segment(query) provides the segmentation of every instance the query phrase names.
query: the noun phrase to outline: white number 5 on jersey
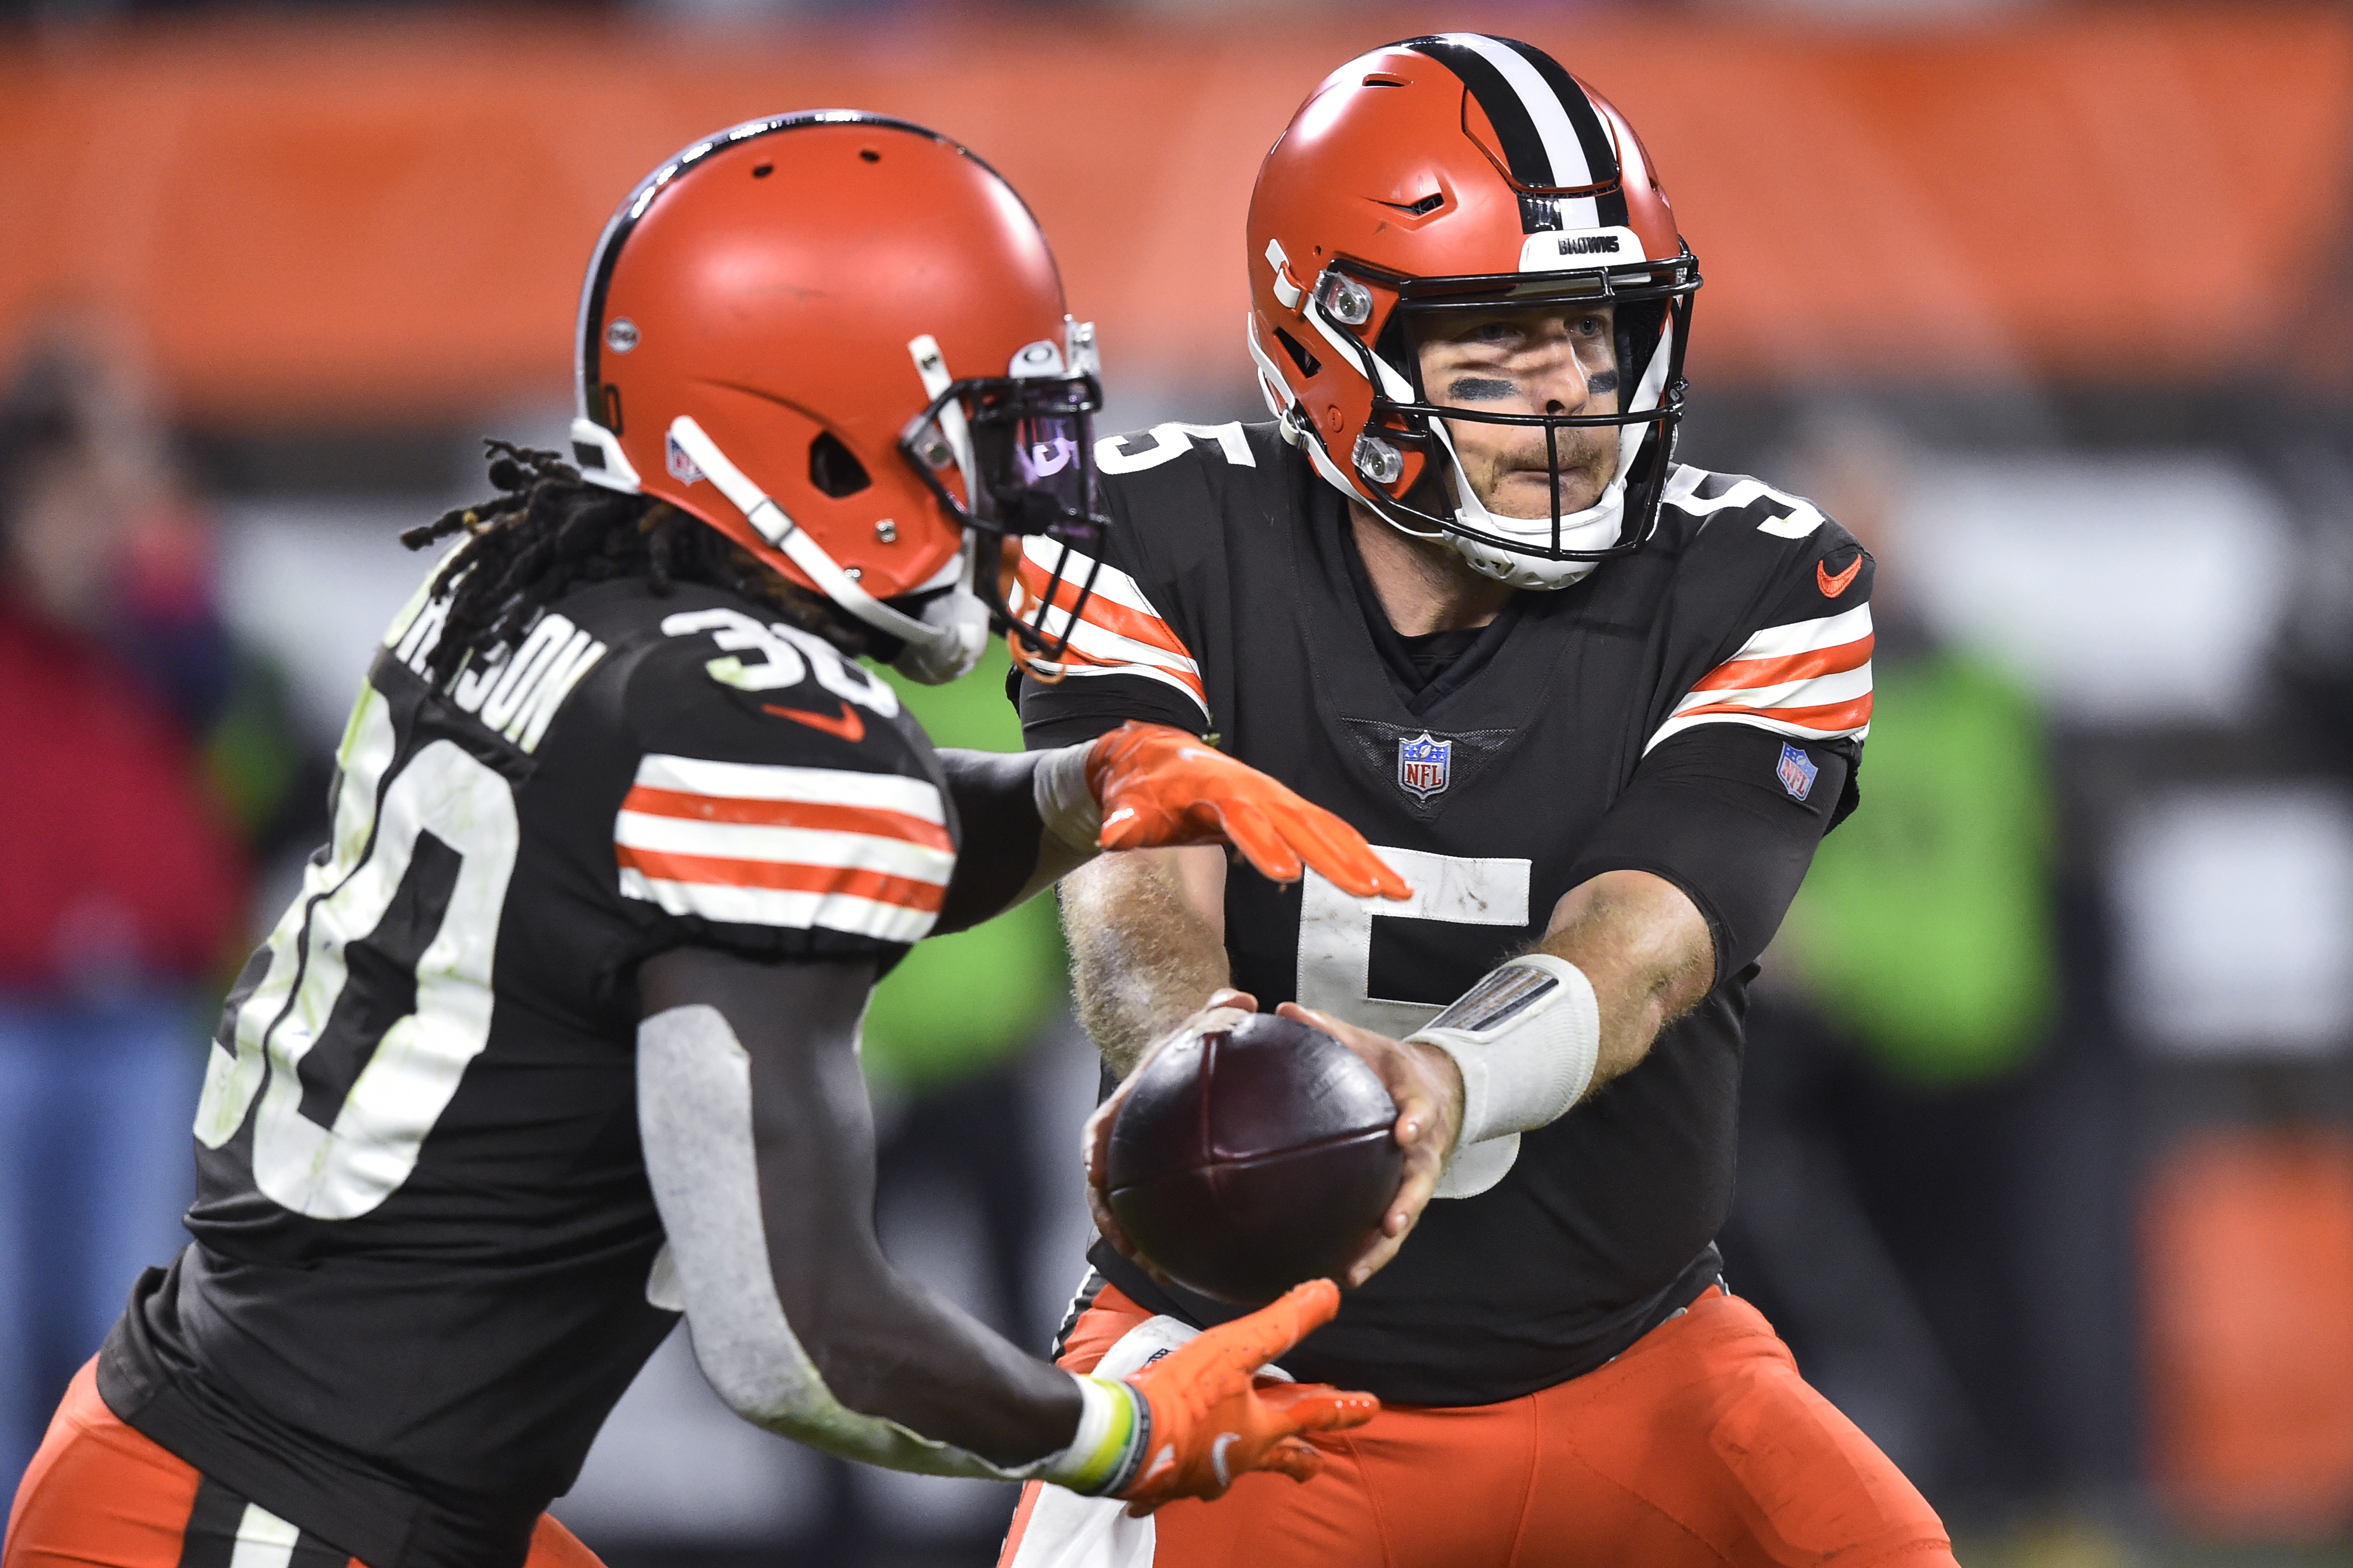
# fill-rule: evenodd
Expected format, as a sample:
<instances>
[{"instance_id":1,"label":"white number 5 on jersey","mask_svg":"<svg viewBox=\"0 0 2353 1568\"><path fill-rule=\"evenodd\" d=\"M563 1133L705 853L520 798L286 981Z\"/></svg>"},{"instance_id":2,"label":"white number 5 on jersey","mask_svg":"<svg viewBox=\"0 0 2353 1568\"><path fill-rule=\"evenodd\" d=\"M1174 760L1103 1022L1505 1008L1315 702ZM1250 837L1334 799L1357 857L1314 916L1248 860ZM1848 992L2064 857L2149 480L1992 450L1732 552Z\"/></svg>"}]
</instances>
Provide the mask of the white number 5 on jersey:
<instances>
[{"instance_id":1,"label":"white number 5 on jersey","mask_svg":"<svg viewBox=\"0 0 2353 1568\"><path fill-rule=\"evenodd\" d=\"M1376 845L1374 851L1411 883L1414 892L1407 901L1349 896L1309 868L1303 884L1295 993L1302 1005L1396 1038L1403 1038L1442 1010L1439 1005L1381 998L1371 995L1370 954L1373 921L1377 916L1521 929L1528 924L1532 863L1529 859L1459 858ZM1433 1195L1441 1199L1474 1196L1501 1181L1517 1157L1517 1134L1474 1146L1456 1157Z\"/></svg>"},{"instance_id":2,"label":"white number 5 on jersey","mask_svg":"<svg viewBox=\"0 0 2353 1568\"><path fill-rule=\"evenodd\" d=\"M1457 858L1404 848L1373 846L1374 852L1409 881L1414 890L1407 901L1348 895L1309 868L1303 883L1295 994L1302 1005L1400 1039L1441 1011L1439 1005L1379 998L1370 994L1370 947L1375 916L1519 928L1528 925L1532 860L1514 858Z\"/></svg>"}]
</instances>

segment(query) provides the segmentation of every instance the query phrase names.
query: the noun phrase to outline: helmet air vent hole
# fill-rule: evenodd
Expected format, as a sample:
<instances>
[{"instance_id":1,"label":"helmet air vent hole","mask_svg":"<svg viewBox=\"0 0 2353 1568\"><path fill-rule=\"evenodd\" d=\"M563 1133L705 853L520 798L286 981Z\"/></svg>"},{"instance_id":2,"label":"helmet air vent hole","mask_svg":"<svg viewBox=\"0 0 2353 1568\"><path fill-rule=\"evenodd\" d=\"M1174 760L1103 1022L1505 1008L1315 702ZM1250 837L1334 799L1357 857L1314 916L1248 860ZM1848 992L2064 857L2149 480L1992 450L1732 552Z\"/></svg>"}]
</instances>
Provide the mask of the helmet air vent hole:
<instances>
[{"instance_id":1,"label":"helmet air vent hole","mask_svg":"<svg viewBox=\"0 0 2353 1568\"><path fill-rule=\"evenodd\" d=\"M774 166L772 163L762 163L752 169L753 177L762 179L769 177L774 173Z\"/></svg>"},{"instance_id":2,"label":"helmet air vent hole","mask_svg":"<svg viewBox=\"0 0 2353 1568\"><path fill-rule=\"evenodd\" d=\"M1368 88L1399 88L1409 85L1404 79L1385 73L1374 73L1364 78L1362 85Z\"/></svg>"},{"instance_id":3,"label":"helmet air vent hole","mask_svg":"<svg viewBox=\"0 0 2353 1568\"><path fill-rule=\"evenodd\" d=\"M1425 216L1443 204L1444 196L1442 192L1433 192L1409 205L1405 210L1415 216Z\"/></svg>"},{"instance_id":4,"label":"helmet air vent hole","mask_svg":"<svg viewBox=\"0 0 2353 1568\"><path fill-rule=\"evenodd\" d=\"M872 481L855 454L830 432L822 432L811 443L809 473L812 484L824 494L838 500L867 489Z\"/></svg>"},{"instance_id":5,"label":"helmet air vent hole","mask_svg":"<svg viewBox=\"0 0 2353 1568\"><path fill-rule=\"evenodd\" d=\"M1320 362L1297 340L1286 331L1277 327L1274 334L1278 342L1303 376L1313 378L1320 373Z\"/></svg>"},{"instance_id":6,"label":"helmet air vent hole","mask_svg":"<svg viewBox=\"0 0 2353 1568\"><path fill-rule=\"evenodd\" d=\"M862 161L871 163L879 162L881 155L879 150L869 147L860 149L859 155Z\"/></svg>"}]
</instances>

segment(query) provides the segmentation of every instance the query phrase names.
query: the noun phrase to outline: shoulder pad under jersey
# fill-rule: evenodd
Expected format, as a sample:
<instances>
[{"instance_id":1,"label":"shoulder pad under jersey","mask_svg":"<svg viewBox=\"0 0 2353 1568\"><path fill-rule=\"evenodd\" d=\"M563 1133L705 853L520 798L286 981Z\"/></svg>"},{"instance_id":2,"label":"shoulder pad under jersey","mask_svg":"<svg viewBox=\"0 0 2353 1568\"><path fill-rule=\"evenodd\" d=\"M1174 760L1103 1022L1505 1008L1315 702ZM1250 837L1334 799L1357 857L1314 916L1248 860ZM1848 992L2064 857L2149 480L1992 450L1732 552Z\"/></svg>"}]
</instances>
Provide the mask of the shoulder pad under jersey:
<instances>
[{"instance_id":1,"label":"shoulder pad under jersey","mask_svg":"<svg viewBox=\"0 0 2353 1568\"><path fill-rule=\"evenodd\" d=\"M1682 467L1671 477L1661 522L1683 542L1677 588L1688 619L1719 632L1706 668L1649 740L1644 750L1697 724L1738 721L1801 741L1861 740L1867 734L1871 712L1872 559L1854 538L1812 502L1751 479Z\"/></svg>"},{"instance_id":2,"label":"shoulder pad under jersey","mask_svg":"<svg viewBox=\"0 0 2353 1568\"><path fill-rule=\"evenodd\" d=\"M1263 518L1271 493L1287 482L1277 459L1282 447L1271 426L1247 426L1236 422L1220 425L1163 424L1145 432L1103 437L1095 446L1111 525L1098 542L1084 550L1037 536L1025 540L1019 582L1023 612L1051 598L1044 629L1070 638L1060 658L1041 664L1045 675L1062 679L1127 676L1156 688L1167 718L1199 730L1213 726L1203 679L1187 640L1188 584L1224 569L1224 531L1239 519Z\"/></svg>"},{"instance_id":3,"label":"shoulder pad under jersey","mask_svg":"<svg viewBox=\"0 0 2353 1568\"><path fill-rule=\"evenodd\" d=\"M678 916L732 925L834 931L897 944L918 941L934 924L955 862L955 826L934 758L892 689L816 636L733 600L681 605L659 620L660 643L646 648L631 671L625 706L639 760L614 827L622 892Z\"/></svg>"}]
</instances>

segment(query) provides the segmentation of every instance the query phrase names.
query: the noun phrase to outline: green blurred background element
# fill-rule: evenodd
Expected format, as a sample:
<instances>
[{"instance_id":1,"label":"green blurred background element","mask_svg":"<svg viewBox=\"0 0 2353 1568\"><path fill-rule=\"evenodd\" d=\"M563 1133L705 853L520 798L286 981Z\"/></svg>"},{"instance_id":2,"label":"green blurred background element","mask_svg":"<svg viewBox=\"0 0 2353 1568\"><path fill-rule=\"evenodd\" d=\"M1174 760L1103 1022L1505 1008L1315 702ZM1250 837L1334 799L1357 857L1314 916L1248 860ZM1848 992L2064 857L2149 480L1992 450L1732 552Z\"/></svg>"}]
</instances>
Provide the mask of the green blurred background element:
<instances>
[{"instance_id":1,"label":"green blurred background element","mask_svg":"<svg viewBox=\"0 0 2353 1568\"><path fill-rule=\"evenodd\" d=\"M905 1097L923 1094L979 1073L1023 1053L1067 994L1067 972L1054 900L1043 894L968 931L919 943L879 986L865 1019L862 1057L870 1082ZM1000 639L974 673L942 687L924 687L887 669L880 670L937 746L1018 752L1023 747L1018 714L1004 695L1010 658Z\"/></svg>"},{"instance_id":2,"label":"green blurred background element","mask_svg":"<svg viewBox=\"0 0 2353 1568\"><path fill-rule=\"evenodd\" d=\"M2053 797L2041 719L2032 698L1996 667L1964 650L1944 648L1874 662L1874 716L1860 781L1865 805L1822 843L1789 918L1792 958L1814 998L1894 1079L1922 1088L1955 1088L2000 1078L2024 1065L2046 1037L2059 989L2050 897Z\"/></svg>"}]
</instances>

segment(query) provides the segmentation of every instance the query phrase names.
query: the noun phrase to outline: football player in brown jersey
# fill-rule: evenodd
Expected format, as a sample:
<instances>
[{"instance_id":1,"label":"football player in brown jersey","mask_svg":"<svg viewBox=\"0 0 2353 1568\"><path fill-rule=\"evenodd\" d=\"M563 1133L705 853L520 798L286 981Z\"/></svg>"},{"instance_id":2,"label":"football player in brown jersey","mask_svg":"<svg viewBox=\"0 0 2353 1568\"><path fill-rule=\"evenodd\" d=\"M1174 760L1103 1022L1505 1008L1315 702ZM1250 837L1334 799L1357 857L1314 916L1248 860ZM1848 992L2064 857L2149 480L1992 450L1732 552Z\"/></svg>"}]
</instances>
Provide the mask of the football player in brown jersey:
<instances>
[{"instance_id":1,"label":"football player in brown jersey","mask_svg":"<svg viewBox=\"0 0 2353 1568\"><path fill-rule=\"evenodd\" d=\"M1023 603L1068 643L1019 692L1031 744L1064 745L1132 719L1194 728L1359 826L1417 890L1388 906L1322 883L1276 890L1186 848L1103 858L1062 887L1083 1018L1118 1075L1203 1002L1277 1005L1350 1042L1391 1084L1410 1159L1398 1199L1356 1259L1340 1314L1281 1362L1286 1372L1372 1390L1385 1408L1304 1488L1243 1483L1224 1504L1130 1520L1087 1500L1029 1489L1004 1562L1032 1565L1388 1563L1393 1565L1950 1563L1949 1542L1926 1502L1862 1433L1803 1382L1769 1324L1725 1288L1713 1239L1728 1209L1746 989L1821 836L1850 808L1871 706L1870 558L1802 498L1674 460L1696 270L1646 150L1621 114L1539 49L1482 35L1409 39L1348 62L1314 90L1264 162L1249 214L1250 348L1273 424L1161 427L1099 446L1111 521L1098 549L1029 542ZM1114 1372L1234 1314L1140 1264L1099 1200L1102 1239L1060 1348L1066 1366ZM1091 1130L1095 1182L1113 1093ZM1086 604L1054 580L1092 574Z\"/></svg>"},{"instance_id":2,"label":"football player in brown jersey","mask_svg":"<svg viewBox=\"0 0 2353 1568\"><path fill-rule=\"evenodd\" d=\"M1123 1376L1074 1375L1027 1356L893 1270L872 1235L873 1130L856 1058L859 1022L874 980L925 933L969 926L1108 847L1229 842L1273 876L1318 871L1366 895L1407 891L1351 828L1178 730L1134 725L1045 754L937 753L860 653L937 682L970 669L988 632L1009 540L1091 540L1099 524L1088 416L1098 402L1091 334L1070 321L1045 237L1002 179L958 145L905 121L833 110L748 122L694 144L642 183L607 226L582 296L573 462L504 447L490 468L500 497L411 535L459 539L383 639L339 751L332 840L228 999L198 1109L195 1243L142 1279L100 1355L78 1376L16 1498L5 1568L510 1567L594 1562L543 1510L570 1485L602 1419L682 1311L712 1384L746 1419L853 1458L938 1474L1039 1479L1146 1510L1262 1468L1303 1478L1320 1462L1301 1434L1361 1423L1373 1401L1324 1387L1253 1387L1253 1373L1335 1308L1324 1280Z\"/></svg>"}]
</instances>

